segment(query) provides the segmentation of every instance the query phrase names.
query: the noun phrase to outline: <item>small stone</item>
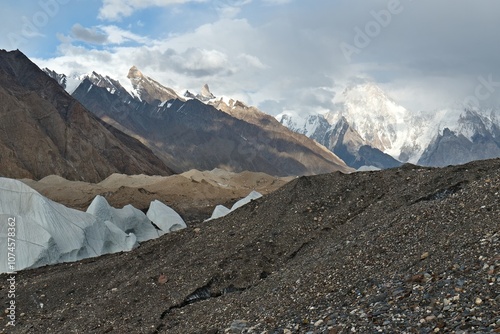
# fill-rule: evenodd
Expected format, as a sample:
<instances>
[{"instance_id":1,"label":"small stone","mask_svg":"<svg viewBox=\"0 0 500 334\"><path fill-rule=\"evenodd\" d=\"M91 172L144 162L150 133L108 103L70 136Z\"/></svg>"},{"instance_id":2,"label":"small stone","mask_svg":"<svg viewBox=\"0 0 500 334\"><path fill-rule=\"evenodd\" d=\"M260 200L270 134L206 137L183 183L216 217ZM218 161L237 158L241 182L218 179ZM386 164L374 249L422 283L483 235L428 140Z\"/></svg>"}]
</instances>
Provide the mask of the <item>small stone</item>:
<instances>
[{"instance_id":1,"label":"small stone","mask_svg":"<svg viewBox=\"0 0 500 334\"><path fill-rule=\"evenodd\" d=\"M161 274L160 275L158 279L158 283L163 285L164 284L168 281L168 278L163 273Z\"/></svg>"},{"instance_id":2,"label":"small stone","mask_svg":"<svg viewBox=\"0 0 500 334\"><path fill-rule=\"evenodd\" d=\"M478 297L478 298L475 299L475 303L476 305L480 305L484 302L483 301L482 299Z\"/></svg>"},{"instance_id":3,"label":"small stone","mask_svg":"<svg viewBox=\"0 0 500 334\"><path fill-rule=\"evenodd\" d=\"M323 320L319 320L315 322L314 325L316 327L322 326L321 325L325 322Z\"/></svg>"},{"instance_id":4,"label":"small stone","mask_svg":"<svg viewBox=\"0 0 500 334\"><path fill-rule=\"evenodd\" d=\"M248 322L244 320L236 320L231 323L230 330L231 333L240 333L245 329L248 327Z\"/></svg>"},{"instance_id":5,"label":"small stone","mask_svg":"<svg viewBox=\"0 0 500 334\"><path fill-rule=\"evenodd\" d=\"M429 257L429 252L424 252L421 256L421 260L423 260Z\"/></svg>"},{"instance_id":6,"label":"small stone","mask_svg":"<svg viewBox=\"0 0 500 334\"><path fill-rule=\"evenodd\" d=\"M195 228L194 231L197 235L198 234L201 232L201 229L199 228Z\"/></svg>"},{"instance_id":7,"label":"small stone","mask_svg":"<svg viewBox=\"0 0 500 334\"><path fill-rule=\"evenodd\" d=\"M428 322L432 321L436 319L436 316L432 315L428 316L424 319Z\"/></svg>"},{"instance_id":8,"label":"small stone","mask_svg":"<svg viewBox=\"0 0 500 334\"><path fill-rule=\"evenodd\" d=\"M289 329L284 329L283 334L292 334L292 331Z\"/></svg>"},{"instance_id":9,"label":"small stone","mask_svg":"<svg viewBox=\"0 0 500 334\"><path fill-rule=\"evenodd\" d=\"M111 292L115 292L118 291L118 288L113 288L112 287Z\"/></svg>"},{"instance_id":10,"label":"small stone","mask_svg":"<svg viewBox=\"0 0 500 334\"><path fill-rule=\"evenodd\" d=\"M417 274L412 276L406 281L411 282L423 282L424 280L424 275L420 274Z\"/></svg>"}]
</instances>

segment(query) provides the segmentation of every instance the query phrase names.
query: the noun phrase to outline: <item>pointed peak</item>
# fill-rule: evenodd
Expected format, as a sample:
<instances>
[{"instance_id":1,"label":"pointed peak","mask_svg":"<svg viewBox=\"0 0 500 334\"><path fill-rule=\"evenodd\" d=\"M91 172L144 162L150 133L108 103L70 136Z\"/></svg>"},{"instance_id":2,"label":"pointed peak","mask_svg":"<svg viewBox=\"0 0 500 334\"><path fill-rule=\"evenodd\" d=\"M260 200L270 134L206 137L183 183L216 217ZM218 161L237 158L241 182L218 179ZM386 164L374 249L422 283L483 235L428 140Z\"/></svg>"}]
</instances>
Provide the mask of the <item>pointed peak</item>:
<instances>
[{"instance_id":1,"label":"pointed peak","mask_svg":"<svg viewBox=\"0 0 500 334\"><path fill-rule=\"evenodd\" d=\"M143 76L142 72L141 72L135 65L131 67L127 76L127 78L131 79L134 78L142 78Z\"/></svg>"},{"instance_id":2,"label":"pointed peak","mask_svg":"<svg viewBox=\"0 0 500 334\"><path fill-rule=\"evenodd\" d=\"M211 93L209 86L205 83L202 88L201 91L201 95L202 97L208 99L212 99L216 97Z\"/></svg>"},{"instance_id":3,"label":"pointed peak","mask_svg":"<svg viewBox=\"0 0 500 334\"><path fill-rule=\"evenodd\" d=\"M94 71L92 71L92 73L85 76L91 80L94 79L103 79L104 77L104 76Z\"/></svg>"}]
</instances>

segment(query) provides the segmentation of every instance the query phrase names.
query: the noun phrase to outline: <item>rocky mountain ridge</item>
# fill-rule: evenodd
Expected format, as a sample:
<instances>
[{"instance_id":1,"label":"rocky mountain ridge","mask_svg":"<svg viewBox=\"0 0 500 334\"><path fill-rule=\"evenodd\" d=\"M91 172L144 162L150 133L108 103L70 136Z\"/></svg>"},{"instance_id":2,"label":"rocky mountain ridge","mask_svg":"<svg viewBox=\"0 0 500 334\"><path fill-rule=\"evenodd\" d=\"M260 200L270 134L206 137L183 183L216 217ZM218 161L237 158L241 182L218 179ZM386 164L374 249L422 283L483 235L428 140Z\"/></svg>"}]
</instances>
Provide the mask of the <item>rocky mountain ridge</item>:
<instances>
[{"instance_id":1,"label":"rocky mountain ridge","mask_svg":"<svg viewBox=\"0 0 500 334\"><path fill-rule=\"evenodd\" d=\"M68 179L97 182L114 173L171 175L172 171L146 147L136 140L97 118L77 101L65 92L59 84L48 76L19 51L8 52L0 50L0 95L2 103L0 110L0 164L1 174L6 177L17 178L25 177L39 179L52 174L58 174Z\"/></svg>"},{"instance_id":2,"label":"rocky mountain ridge","mask_svg":"<svg viewBox=\"0 0 500 334\"><path fill-rule=\"evenodd\" d=\"M170 166L181 172L191 169L208 170L215 168L222 168L232 171L242 171L246 170L266 173L279 176L313 174L329 172L337 170L350 171L343 161L329 151L312 140L294 133L280 124L273 118L261 112L251 112L237 113L235 107L247 107L237 103L231 108L234 112L223 112L213 106L213 100L202 102L196 98L184 99L177 98L161 102L158 88L144 85L137 97L132 95L115 80L95 74L86 78L72 94L96 115L102 119L146 144ZM206 97L213 96L207 86L203 92ZM138 68L131 72L138 73Z\"/></svg>"}]
</instances>

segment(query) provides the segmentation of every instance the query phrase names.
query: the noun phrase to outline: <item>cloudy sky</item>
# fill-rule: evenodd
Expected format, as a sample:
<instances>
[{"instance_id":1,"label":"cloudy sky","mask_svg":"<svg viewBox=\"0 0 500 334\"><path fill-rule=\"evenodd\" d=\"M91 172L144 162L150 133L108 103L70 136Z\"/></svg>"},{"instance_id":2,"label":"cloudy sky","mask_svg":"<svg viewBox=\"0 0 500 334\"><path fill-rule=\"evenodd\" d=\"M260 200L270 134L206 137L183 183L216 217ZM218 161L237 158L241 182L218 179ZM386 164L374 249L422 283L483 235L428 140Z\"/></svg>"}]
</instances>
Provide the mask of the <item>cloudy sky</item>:
<instances>
[{"instance_id":1,"label":"cloudy sky","mask_svg":"<svg viewBox=\"0 0 500 334\"><path fill-rule=\"evenodd\" d=\"M3 2L0 14L0 49L20 49L40 66L71 75L94 71L124 81L130 67L134 64L146 74L181 92L187 89L197 91L207 82L214 94L235 97L274 115L286 109L305 113L329 110L346 85L365 80L377 82L394 99L411 110L432 110L451 106L466 100L488 105L497 103L500 93L500 19L500 1L489 0L235 0L19 0Z\"/></svg>"}]
</instances>

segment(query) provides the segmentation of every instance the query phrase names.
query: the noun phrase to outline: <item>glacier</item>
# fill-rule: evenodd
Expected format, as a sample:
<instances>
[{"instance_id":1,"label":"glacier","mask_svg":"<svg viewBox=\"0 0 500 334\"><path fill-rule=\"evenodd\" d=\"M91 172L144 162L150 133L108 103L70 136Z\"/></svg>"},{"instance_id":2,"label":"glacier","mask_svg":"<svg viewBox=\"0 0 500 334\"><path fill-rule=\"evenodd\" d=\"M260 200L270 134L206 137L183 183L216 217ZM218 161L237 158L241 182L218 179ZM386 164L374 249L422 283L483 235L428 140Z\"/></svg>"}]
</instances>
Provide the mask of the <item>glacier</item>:
<instances>
[{"instance_id":1,"label":"glacier","mask_svg":"<svg viewBox=\"0 0 500 334\"><path fill-rule=\"evenodd\" d=\"M0 273L12 272L56 263L76 261L105 254L132 250L141 242L155 238L186 225L180 216L172 209L158 201L152 202L150 210L153 221L161 230L157 229L142 212L129 205L121 209L112 208L103 197L97 196L89 207L86 212L75 210L50 200L20 181L6 178L0 178L0 255ZM174 224L169 228L164 228L163 220L170 221L174 216Z\"/></svg>"}]
</instances>

